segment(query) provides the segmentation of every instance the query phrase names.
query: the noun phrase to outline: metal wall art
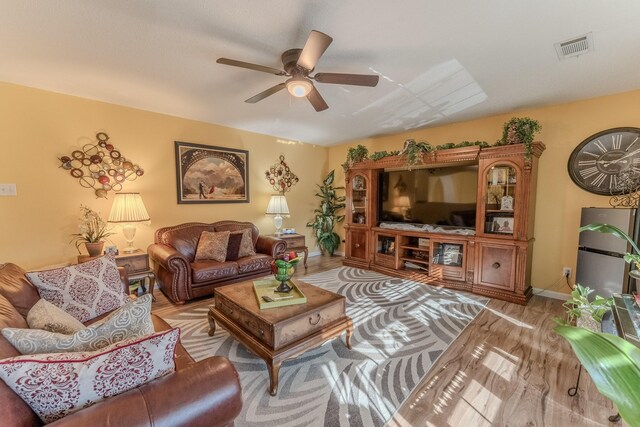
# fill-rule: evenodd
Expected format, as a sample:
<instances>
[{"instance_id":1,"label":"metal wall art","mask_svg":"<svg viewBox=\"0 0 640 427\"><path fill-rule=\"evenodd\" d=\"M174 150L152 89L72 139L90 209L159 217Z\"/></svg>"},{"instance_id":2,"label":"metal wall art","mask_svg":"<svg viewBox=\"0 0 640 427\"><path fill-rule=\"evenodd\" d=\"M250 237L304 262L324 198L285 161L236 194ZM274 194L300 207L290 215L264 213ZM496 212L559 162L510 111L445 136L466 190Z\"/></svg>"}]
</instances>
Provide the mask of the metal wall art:
<instances>
[{"instance_id":1,"label":"metal wall art","mask_svg":"<svg viewBox=\"0 0 640 427\"><path fill-rule=\"evenodd\" d=\"M125 158L109 141L109 136L104 132L96 133L97 143L84 145L81 150L72 151L71 156L63 156L59 158L61 168L68 170L71 176L77 179L81 186L87 188L93 188L97 198L107 198L109 191L118 192L122 190L122 184L126 181L132 181L145 173L140 166Z\"/></svg>"},{"instance_id":2,"label":"metal wall art","mask_svg":"<svg viewBox=\"0 0 640 427\"><path fill-rule=\"evenodd\" d=\"M616 186L611 189L612 195L609 202L612 207L635 208L639 207L640 197L640 174L633 171L624 171L615 176L615 180Z\"/></svg>"},{"instance_id":3,"label":"metal wall art","mask_svg":"<svg viewBox=\"0 0 640 427\"><path fill-rule=\"evenodd\" d=\"M265 177L274 190L282 194L290 190L292 186L296 184L299 180L299 179L291 170L285 161L285 157L281 154L279 157L279 162L272 165L265 173Z\"/></svg>"},{"instance_id":4,"label":"metal wall art","mask_svg":"<svg viewBox=\"0 0 640 427\"><path fill-rule=\"evenodd\" d=\"M249 159L249 151L187 143L176 141L175 147L178 203L183 204L208 203L230 203L249 202L249 179L248 175Z\"/></svg>"}]
</instances>

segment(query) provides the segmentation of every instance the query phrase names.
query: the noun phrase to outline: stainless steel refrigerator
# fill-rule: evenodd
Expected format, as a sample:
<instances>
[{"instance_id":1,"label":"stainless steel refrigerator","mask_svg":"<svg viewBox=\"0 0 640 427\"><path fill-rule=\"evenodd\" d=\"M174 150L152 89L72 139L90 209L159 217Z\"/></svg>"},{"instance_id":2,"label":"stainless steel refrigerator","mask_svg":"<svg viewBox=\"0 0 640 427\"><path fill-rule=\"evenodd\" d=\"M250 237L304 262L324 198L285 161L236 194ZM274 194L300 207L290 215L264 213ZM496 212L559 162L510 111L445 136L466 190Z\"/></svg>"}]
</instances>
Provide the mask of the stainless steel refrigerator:
<instances>
[{"instance_id":1,"label":"stainless steel refrigerator","mask_svg":"<svg viewBox=\"0 0 640 427\"><path fill-rule=\"evenodd\" d=\"M627 293L636 288L635 284L628 274L630 267L623 259L624 252L632 252L631 246L624 240L608 234L591 231L580 232L576 274L576 282L595 290L594 294L609 297L613 293ZM603 223L616 226L633 238L637 243L640 230L638 222L640 216L635 208L582 208L581 221L581 226L593 223Z\"/></svg>"}]
</instances>

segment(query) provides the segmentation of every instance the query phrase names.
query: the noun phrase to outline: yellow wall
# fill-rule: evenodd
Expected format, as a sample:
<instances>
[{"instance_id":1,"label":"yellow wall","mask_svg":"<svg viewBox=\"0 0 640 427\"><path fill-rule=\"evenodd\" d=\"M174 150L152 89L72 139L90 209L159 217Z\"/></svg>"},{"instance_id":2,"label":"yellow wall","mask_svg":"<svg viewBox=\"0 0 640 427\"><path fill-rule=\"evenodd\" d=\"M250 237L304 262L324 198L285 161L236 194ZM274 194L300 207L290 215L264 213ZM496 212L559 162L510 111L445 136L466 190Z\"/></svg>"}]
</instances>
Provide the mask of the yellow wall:
<instances>
[{"instance_id":1,"label":"yellow wall","mask_svg":"<svg viewBox=\"0 0 640 427\"><path fill-rule=\"evenodd\" d=\"M284 152L287 162L301 181L286 195L292 216L284 221L284 227L292 227L307 235L307 244L314 250L314 242L305 225L317 203L314 199L315 187L326 174L327 148L301 143L286 144L273 137L185 119L9 84L0 83L0 133L2 152L0 156L0 183L17 183L18 197L0 197L0 262L15 262L26 269L71 261L78 255L69 235L77 231L80 203L99 211L106 219L113 200L96 199L92 189L83 188L67 172L59 167L58 157L68 154L84 144L94 142L97 131L107 131L112 142L124 155L144 168L145 175L124 185L124 191L140 192L151 217L151 226L139 225L135 241L136 246L145 250L153 239L153 231L159 227L193 221L211 222L226 219L253 221L265 235L274 231L272 219L264 215L272 189L264 178L264 171L278 160L278 155ZM250 170L250 203L187 205L177 205L174 148L174 140L248 150ZM111 241L121 247L125 244L120 229Z\"/></svg>"},{"instance_id":2,"label":"yellow wall","mask_svg":"<svg viewBox=\"0 0 640 427\"><path fill-rule=\"evenodd\" d=\"M572 182L567 172L567 160L574 148L582 141L591 135L606 129L625 126L640 127L640 90L621 94L553 106L525 110L427 129L352 141L342 145L331 147L329 151L329 168L335 168L339 180L343 182L344 178L340 164L345 161L347 147L360 144L367 146L370 152L375 151L401 149L405 140L409 138L427 141L433 145L470 140L485 140L491 144L501 137L503 123L514 116L520 117L527 116L539 121L543 128L537 139L543 141L547 147L540 160L535 225L535 238L533 262L532 285L537 288L566 293L568 289L562 279L562 266L569 266L575 270L580 212L581 207L588 206L608 207L609 197L593 195L581 189Z\"/></svg>"}]
</instances>

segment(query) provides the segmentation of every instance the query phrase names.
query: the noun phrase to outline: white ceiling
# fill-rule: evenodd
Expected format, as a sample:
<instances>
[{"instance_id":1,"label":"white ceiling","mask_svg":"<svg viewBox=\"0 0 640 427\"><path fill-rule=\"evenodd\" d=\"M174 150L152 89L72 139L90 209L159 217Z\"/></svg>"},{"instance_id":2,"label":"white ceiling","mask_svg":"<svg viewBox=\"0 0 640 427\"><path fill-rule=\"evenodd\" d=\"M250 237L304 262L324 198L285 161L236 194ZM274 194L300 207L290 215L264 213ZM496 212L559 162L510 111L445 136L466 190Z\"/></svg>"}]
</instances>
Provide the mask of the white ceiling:
<instances>
[{"instance_id":1,"label":"white ceiling","mask_svg":"<svg viewBox=\"0 0 640 427\"><path fill-rule=\"evenodd\" d=\"M534 1L490 0L435 1L431 0L376 1L370 0L226 0L144 0L0 0L0 80L301 141L329 146L350 139L458 121L519 109L593 97L640 88L640 0L538 0ZM243 101L285 79L277 76L215 63L220 56L282 69L280 54L288 48L302 47L312 28L329 34L334 40L316 67L316 72L377 73L382 77L376 88L315 83L330 108L317 114L306 99L295 99L284 90L253 105ZM591 54L559 61L553 45L592 31L595 49Z\"/></svg>"}]
</instances>

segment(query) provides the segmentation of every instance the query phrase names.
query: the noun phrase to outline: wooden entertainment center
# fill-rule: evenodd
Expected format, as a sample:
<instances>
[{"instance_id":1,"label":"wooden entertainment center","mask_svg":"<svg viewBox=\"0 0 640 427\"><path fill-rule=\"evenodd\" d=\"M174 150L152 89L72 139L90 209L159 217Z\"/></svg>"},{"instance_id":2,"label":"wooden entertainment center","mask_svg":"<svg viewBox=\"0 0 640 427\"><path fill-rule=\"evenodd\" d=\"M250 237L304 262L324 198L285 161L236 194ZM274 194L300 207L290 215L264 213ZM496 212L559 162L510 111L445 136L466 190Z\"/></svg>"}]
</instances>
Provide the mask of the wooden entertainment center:
<instances>
[{"instance_id":1,"label":"wooden entertainment center","mask_svg":"<svg viewBox=\"0 0 640 427\"><path fill-rule=\"evenodd\" d=\"M381 223L378 210L380 193L379 176L384 170L408 170L406 156L389 156L375 161L365 160L354 164L346 173L347 212L345 222L346 245L344 265L368 269L425 283L468 291L525 305L533 293L530 282L534 231L534 217L538 159L546 147L542 142L533 142L531 155L527 157L525 144L518 144L484 148L476 146L434 151L423 155L423 163L413 168L442 168L459 165L478 165L475 222L475 230L462 227L432 225L424 229L391 223Z\"/></svg>"}]
</instances>

